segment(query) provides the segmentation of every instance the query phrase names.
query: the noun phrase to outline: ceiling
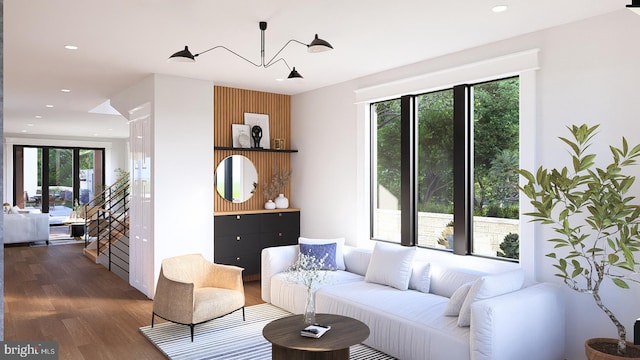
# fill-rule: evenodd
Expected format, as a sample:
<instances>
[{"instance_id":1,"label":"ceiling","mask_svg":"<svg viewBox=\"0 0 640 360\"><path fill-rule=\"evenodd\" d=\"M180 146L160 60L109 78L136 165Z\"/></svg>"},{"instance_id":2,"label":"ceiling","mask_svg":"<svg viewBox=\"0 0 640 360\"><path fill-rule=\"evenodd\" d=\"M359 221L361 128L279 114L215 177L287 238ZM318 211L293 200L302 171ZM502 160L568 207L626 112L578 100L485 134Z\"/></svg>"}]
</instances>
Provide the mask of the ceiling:
<instances>
[{"instance_id":1,"label":"ceiling","mask_svg":"<svg viewBox=\"0 0 640 360\"><path fill-rule=\"evenodd\" d=\"M219 85L287 94L296 94L522 34L622 9L630 0L539 0L535 1L511 0L346 0L235 0L4 0L3 20L4 24L4 134L68 136L73 137L121 138L128 137L128 125L122 116L109 114L109 107L97 108L124 89L155 73L210 80ZM259 21L267 21L265 56L267 61L291 38L308 44L316 33L333 45L334 51L311 54L301 45L292 43L280 54L305 77L299 81L275 81L290 73L282 61L266 69L255 67L223 50L214 50L197 58L196 63L171 63L166 61L171 54L188 45L193 54L217 45L223 45L254 62L260 62L260 38ZM492 6L505 4L509 7L505 12L493 13ZM66 50L64 45L76 45L78 50Z\"/></svg>"}]
</instances>

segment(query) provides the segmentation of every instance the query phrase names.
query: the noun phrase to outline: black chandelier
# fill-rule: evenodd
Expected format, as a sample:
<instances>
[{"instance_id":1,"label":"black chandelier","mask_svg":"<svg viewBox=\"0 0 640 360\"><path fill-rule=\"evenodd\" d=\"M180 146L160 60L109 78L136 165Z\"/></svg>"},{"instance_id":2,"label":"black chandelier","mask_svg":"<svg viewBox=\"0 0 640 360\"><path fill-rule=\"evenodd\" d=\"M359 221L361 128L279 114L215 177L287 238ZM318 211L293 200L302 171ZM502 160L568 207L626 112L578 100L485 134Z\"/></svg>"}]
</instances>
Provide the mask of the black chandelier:
<instances>
[{"instance_id":1,"label":"black chandelier","mask_svg":"<svg viewBox=\"0 0 640 360\"><path fill-rule=\"evenodd\" d=\"M632 0L632 4L626 5L627 8L632 11L640 15L640 0Z\"/></svg>"},{"instance_id":2,"label":"black chandelier","mask_svg":"<svg viewBox=\"0 0 640 360\"><path fill-rule=\"evenodd\" d=\"M224 46L216 46L196 54L192 54L189 50L187 45L183 50L177 52L170 56L168 60L172 62L195 62L195 58L203 54L218 48L225 50L257 67L267 68L276 63L281 61L286 65L290 72L288 76L288 79L303 78L295 67L291 68L283 57L276 59L281 52L291 43L297 43L306 46L311 53L322 52L334 49L327 41L319 38L317 33L311 43L307 44L294 39L290 40L267 62L265 62L265 32L267 28L267 22L261 21L263 22L259 22L259 28L261 32L261 50L260 48L261 59L261 63L256 63L235 52Z\"/></svg>"}]
</instances>

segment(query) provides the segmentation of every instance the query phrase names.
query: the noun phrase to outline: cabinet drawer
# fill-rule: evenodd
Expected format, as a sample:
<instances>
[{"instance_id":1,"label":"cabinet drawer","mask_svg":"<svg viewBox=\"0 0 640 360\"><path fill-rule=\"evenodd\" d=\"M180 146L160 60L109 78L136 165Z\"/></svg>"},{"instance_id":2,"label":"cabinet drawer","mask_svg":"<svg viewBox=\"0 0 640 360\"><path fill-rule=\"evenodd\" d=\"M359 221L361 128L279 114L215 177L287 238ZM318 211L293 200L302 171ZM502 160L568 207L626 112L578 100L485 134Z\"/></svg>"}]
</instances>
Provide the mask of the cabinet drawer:
<instances>
[{"instance_id":1,"label":"cabinet drawer","mask_svg":"<svg viewBox=\"0 0 640 360\"><path fill-rule=\"evenodd\" d=\"M273 233L277 232L288 233L292 233L299 232L300 224L300 213L296 211L297 212L284 212L268 214L263 215L263 218L261 224L261 231L264 233Z\"/></svg>"},{"instance_id":2,"label":"cabinet drawer","mask_svg":"<svg viewBox=\"0 0 640 360\"><path fill-rule=\"evenodd\" d=\"M260 253L250 253L249 254L233 256L215 256L215 263L238 266L244 268L243 276L247 275L260 274Z\"/></svg>"},{"instance_id":3,"label":"cabinet drawer","mask_svg":"<svg viewBox=\"0 0 640 360\"><path fill-rule=\"evenodd\" d=\"M260 234L237 234L239 235L223 236L216 236L214 244L214 256L232 256L240 254L246 254L254 252L259 248L261 236Z\"/></svg>"},{"instance_id":4,"label":"cabinet drawer","mask_svg":"<svg viewBox=\"0 0 640 360\"><path fill-rule=\"evenodd\" d=\"M236 215L214 216L214 232L216 236L236 235L239 234L256 233L260 231L261 219L259 215L251 214Z\"/></svg>"},{"instance_id":5,"label":"cabinet drawer","mask_svg":"<svg viewBox=\"0 0 640 360\"><path fill-rule=\"evenodd\" d=\"M262 234L261 241L261 246L262 248L278 246L289 245L293 245L298 243L298 239L299 235L298 233L286 233L279 232L275 233L266 233Z\"/></svg>"}]
</instances>

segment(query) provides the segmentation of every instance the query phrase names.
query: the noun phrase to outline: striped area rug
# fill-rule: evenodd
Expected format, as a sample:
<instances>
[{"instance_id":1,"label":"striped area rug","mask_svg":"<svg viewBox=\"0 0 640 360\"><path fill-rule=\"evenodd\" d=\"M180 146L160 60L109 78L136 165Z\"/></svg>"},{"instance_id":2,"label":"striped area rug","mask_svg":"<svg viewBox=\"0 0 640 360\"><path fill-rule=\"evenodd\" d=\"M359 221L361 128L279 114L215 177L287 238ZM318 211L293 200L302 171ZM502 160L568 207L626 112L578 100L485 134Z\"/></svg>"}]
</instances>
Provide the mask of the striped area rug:
<instances>
[{"instance_id":1,"label":"striped area rug","mask_svg":"<svg viewBox=\"0 0 640 360\"><path fill-rule=\"evenodd\" d=\"M271 345L262 335L262 330L269 322L291 314L270 304L261 304L245 308L246 321L242 322L242 312L238 311L221 318L196 326L194 341L191 343L189 326L166 322L153 326L141 327L139 331L171 360L197 360L204 359L227 360L271 360ZM386 360L394 358L361 344L350 347L350 359L363 360Z\"/></svg>"}]
</instances>

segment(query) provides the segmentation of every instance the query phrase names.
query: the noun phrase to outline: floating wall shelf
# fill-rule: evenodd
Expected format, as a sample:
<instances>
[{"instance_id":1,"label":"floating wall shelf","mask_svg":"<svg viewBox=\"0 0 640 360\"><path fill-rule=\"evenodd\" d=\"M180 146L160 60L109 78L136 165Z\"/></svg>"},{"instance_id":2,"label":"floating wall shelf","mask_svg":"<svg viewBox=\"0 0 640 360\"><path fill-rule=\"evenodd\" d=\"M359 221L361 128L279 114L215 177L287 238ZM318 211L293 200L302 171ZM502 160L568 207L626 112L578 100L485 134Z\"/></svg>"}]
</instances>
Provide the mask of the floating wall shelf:
<instances>
[{"instance_id":1,"label":"floating wall shelf","mask_svg":"<svg viewBox=\"0 0 640 360\"><path fill-rule=\"evenodd\" d=\"M252 148L240 148L232 147L214 146L214 150L222 150L241 151L245 151L266 152L273 152L290 153L294 153L298 152L298 150L292 149L274 149Z\"/></svg>"}]
</instances>

